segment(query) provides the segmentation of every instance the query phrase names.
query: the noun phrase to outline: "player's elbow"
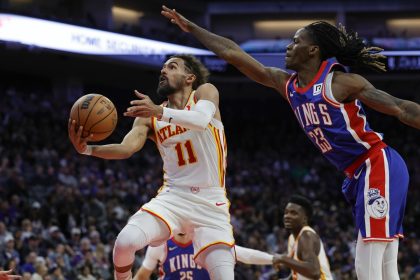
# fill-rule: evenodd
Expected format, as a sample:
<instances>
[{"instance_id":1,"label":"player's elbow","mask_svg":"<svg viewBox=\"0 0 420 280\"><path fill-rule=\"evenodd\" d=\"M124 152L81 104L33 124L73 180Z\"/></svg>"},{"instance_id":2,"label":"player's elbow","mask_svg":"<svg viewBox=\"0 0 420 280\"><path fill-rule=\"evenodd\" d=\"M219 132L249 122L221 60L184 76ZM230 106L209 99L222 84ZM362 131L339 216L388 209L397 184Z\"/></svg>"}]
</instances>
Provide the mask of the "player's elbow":
<instances>
[{"instance_id":1,"label":"player's elbow","mask_svg":"<svg viewBox=\"0 0 420 280\"><path fill-rule=\"evenodd\" d=\"M212 116L201 112L197 112L197 113L195 116L195 120L193 124L192 123L190 129L194 131L204 132L205 130L208 126L211 121L212 117Z\"/></svg>"},{"instance_id":2,"label":"player's elbow","mask_svg":"<svg viewBox=\"0 0 420 280\"><path fill-rule=\"evenodd\" d=\"M191 126L191 130L200 132L204 132L207 127L209 123L210 122L205 122L197 124L192 127Z\"/></svg>"},{"instance_id":3,"label":"player's elbow","mask_svg":"<svg viewBox=\"0 0 420 280\"><path fill-rule=\"evenodd\" d=\"M130 158L133 154L134 153L124 153L119 155L121 156L120 159L126 159Z\"/></svg>"},{"instance_id":4,"label":"player's elbow","mask_svg":"<svg viewBox=\"0 0 420 280\"><path fill-rule=\"evenodd\" d=\"M198 130L203 132L209 125L211 121L212 117L206 115L203 119L202 122L200 122Z\"/></svg>"}]
</instances>

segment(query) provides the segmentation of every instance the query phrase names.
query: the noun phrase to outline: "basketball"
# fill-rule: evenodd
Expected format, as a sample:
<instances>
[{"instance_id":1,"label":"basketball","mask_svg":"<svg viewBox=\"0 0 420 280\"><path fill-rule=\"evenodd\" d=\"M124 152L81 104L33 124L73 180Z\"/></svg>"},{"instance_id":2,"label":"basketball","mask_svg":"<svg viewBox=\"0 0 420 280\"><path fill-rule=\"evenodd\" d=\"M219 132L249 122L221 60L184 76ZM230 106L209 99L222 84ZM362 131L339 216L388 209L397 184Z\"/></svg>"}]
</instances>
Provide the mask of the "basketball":
<instances>
[{"instance_id":1,"label":"basketball","mask_svg":"<svg viewBox=\"0 0 420 280\"><path fill-rule=\"evenodd\" d=\"M75 129L78 130L79 126L83 126L82 137L83 138L87 137L93 133L92 141L101 141L108 137L114 130L116 126L118 117L116 109L113 103L106 97L99 94L92 93L83 96L78 99L71 108L70 117L71 119L76 121Z\"/></svg>"}]
</instances>

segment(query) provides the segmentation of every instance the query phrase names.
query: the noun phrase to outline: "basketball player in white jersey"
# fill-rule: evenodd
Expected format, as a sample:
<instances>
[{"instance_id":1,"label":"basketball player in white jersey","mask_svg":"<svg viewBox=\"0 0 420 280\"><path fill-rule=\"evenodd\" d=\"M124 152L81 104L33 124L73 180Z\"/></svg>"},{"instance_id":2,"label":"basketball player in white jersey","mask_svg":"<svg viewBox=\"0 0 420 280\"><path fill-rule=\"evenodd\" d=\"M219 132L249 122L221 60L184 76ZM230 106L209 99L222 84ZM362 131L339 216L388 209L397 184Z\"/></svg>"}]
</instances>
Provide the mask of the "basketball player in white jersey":
<instances>
[{"instance_id":1,"label":"basketball player in white jersey","mask_svg":"<svg viewBox=\"0 0 420 280\"><path fill-rule=\"evenodd\" d=\"M312 207L310 201L304 197L295 195L291 197L284 211L284 227L291 232L288 241L288 254L275 254L273 264L283 265L289 267L292 271L292 280L327 279L333 279L330 270L329 263L324 250L322 242L317 234L308 224L312 214Z\"/></svg>"},{"instance_id":2,"label":"basketball player in white jersey","mask_svg":"<svg viewBox=\"0 0 420 280\"><path fill-rule=\"evenodd\" d=\"M167 101L160 106L153 103L149 97L136 91L138 100L133 100L124 115L135 118L133 126L120 144L99 145L86 145L91 138L81 139L82 126L75 133L75 120L70 120L69 138L79 153L107 159L126 159L143 148L146 139L152 139L156 144L163 160L164 182L156 197L144 205L129 220L116 239L113 258L115 279L120 280L132 279L131 269L136 251L148 245L157 246L163 243L177 233L186 232L192 234L194 250L194 260L209 271L211 279L234 280L234 239L230 222L229 205L225 189L226 146L223 126L219 109L219 93L215 86L206 82L209 73L199 60L190 55L175 55L165 62L161 71L157 93L167 97Z\"/></svg>"}]
</instances>

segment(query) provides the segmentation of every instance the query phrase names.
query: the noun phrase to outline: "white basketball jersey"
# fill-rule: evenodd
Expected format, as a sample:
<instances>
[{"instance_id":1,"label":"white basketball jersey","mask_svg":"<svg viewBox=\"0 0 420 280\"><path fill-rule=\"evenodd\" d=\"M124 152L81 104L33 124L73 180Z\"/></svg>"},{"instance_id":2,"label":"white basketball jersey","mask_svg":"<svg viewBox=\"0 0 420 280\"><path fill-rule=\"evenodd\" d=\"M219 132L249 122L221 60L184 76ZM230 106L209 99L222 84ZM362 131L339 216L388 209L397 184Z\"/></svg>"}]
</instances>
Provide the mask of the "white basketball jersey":
<instances>
[{"instance_id":1,"label":"white basketball jersey","mask_svg":"<svg viewBox=\"0 0 420 280\"><path fill-rule=\"evenodd\" d=\"M320 250L318 255L318 259L320 264L321 273L320 280L333 280L331 273L329 264L323 245L322 240L320 240ZM312 228L308 226L304 226L299 233L295 241L293 234L290 234L288 241L288 255L294 259L300 261L297 254L298 250L298 242L301 235L304 231L309 231L316 233ZM292 280L309 280L311 279L301 275L292 270Z\"/></svg>"},{"instance_id":2,"label":"white basketball jersey","mask_svg":"<svg viewBox=\"0 0 420 280\"><path fill-rule=\"evenodd\" d=\"M172 124L152 118L152 122L156 139L156 143L161 155L163 162L164 181L163 186L200 187L225 187L226 156L227 152L224 130L222 122L213 118L205 130L206 131L193 131L182 127L178 125ZM192 110L196 104L195 91L193 91L190 96L184 110Z\"/></svg>"}]
</instances>

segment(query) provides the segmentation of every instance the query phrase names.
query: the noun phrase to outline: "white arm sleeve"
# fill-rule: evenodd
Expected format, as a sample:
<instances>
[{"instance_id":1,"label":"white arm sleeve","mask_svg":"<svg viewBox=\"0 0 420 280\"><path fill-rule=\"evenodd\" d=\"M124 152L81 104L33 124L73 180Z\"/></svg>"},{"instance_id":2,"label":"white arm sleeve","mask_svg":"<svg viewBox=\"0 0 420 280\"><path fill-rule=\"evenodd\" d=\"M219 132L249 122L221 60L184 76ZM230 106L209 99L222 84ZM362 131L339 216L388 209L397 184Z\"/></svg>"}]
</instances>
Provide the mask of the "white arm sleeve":
<instances>
[{"instance_id":1,"label":"white arm sleeve","mask_svg":"<svg viewBox=\"0 0 420 280\"><path fill-rule=\"evenodd\" d=\"M162 245L157 247L153 247L149 246L147 249L145 257L143 261L142 266L149 270L153 270L157 267L158 261L163 259L165 254L165 245Z\"/></svg>"},{"instance_id":2,"label":"white arm sleeve","mask_svg":"<svg viewBox=\"0 0 420 280\"><path fill-rule=\"evenodd\" d=\"M273 255L261 251L248 248L240 247L242 246L235 245L235 249L238 261L246 264L263 265L272 265L273 263Z\"/></svg>"},{"instance_id":3,"label":"white arm sleeve","mask_svg":"<svg viewBox=\"0 0 420 280\"><path fill-rule=\"evenodd\" d=\"M179 125L185 128L198 131L204 131L210 122L214 115L216 111L216 107L214 103L208 100L199 100L195 106L193 110L189 111L185 110L178 110L164 107L163 110L162 121Z\"/></svg>"}]
</instances>

